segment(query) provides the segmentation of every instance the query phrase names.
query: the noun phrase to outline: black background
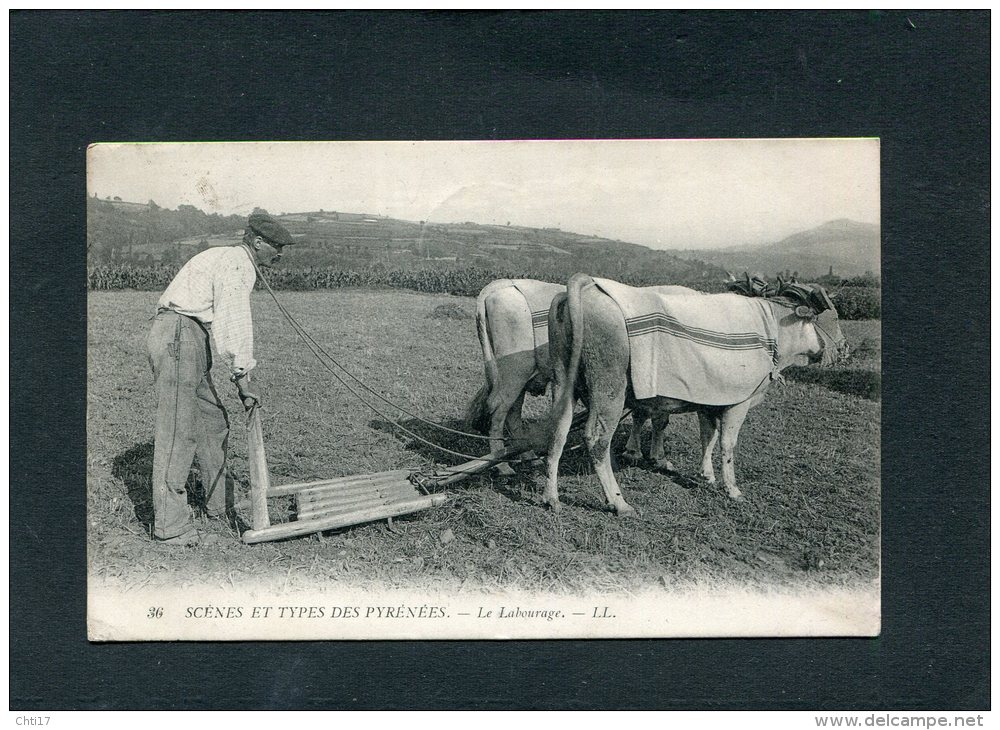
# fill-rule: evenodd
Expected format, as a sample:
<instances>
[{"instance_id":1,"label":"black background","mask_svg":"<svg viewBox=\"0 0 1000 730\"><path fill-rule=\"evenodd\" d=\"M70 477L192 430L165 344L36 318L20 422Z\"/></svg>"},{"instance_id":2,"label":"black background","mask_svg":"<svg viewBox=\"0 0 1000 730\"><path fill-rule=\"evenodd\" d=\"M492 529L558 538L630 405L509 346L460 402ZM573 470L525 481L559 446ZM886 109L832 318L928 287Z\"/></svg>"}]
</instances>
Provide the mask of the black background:
<instances>
[{"instance_id":1,"label":"black background","mask_svg":"<svg viewBox=\"0 0 1000 730\"><path fill-rule=\"evenodd\" d=\"M12 709L322 708L977 709L989 708L989 12L857 12L822 13L307 13L15 12L10 15L11 197L10 705ZM86 435L85 147L95 141L603 138L879 136L882 156L883 324L883 631L878 639L475 642L168 643L91 645L86 641L85 486Z\"/></svg>"}]
</instances>

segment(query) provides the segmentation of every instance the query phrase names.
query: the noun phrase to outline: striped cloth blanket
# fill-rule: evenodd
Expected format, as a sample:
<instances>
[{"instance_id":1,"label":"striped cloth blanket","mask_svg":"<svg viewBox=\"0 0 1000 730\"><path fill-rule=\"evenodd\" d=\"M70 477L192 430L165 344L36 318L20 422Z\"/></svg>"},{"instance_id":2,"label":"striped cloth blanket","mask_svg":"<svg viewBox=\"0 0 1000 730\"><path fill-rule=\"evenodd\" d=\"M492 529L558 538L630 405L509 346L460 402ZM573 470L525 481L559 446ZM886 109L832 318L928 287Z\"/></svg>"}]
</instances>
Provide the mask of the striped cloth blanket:
<instances>
[{"instance_id":1,"label":"striped cloth blanket","mask_svg":"<svg viewBox=\"0 0 1000 730\"><path fill-rule=\"evenodd\" d=\"M566 286L533 280L511 280L512 284L525 299L531 312L531 316L534 339L534 346L536 351L548 345L548 321L550 305L554 296L559 293L564 292Z\"/></svg>"},{"instance_id":2,"label":"striped cloth blanket","mask_svg":"<svg viewBox=\"0 0 1000 730\"><path fill-rule=\"evenodd\" d=\"M624 314L630 347L630 377L635 396L639 399L662 396L705 405L733 405L749 398L775 369L777 357L776 336L778 325L770 306L763 301L734 294L665 295L646 288L635 288L609 280L594 278L596 285L614 300Z\"/></svg>"}]
</instances>

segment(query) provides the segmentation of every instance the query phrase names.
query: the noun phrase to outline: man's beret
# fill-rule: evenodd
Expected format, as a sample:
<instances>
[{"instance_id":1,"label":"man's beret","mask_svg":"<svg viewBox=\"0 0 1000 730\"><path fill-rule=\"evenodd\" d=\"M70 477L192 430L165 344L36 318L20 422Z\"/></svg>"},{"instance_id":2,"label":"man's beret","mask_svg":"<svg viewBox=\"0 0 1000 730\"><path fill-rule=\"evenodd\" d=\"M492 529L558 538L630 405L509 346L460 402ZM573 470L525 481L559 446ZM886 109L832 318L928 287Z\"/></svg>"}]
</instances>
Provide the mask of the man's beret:
<instances>
[{"instance_id":1,"label":"man's beret","mask_svg":"<svg viewBox=\"0 0 1000 730\"><path fill-rule=\"evenodd\" d=\"M268 242L277 246L283 246L293 244L295 241L290 234L287 229L271 216L265 213L252 213L248 219L248 226L254 234L263 238Z\"/></svg>"}]
</instances>

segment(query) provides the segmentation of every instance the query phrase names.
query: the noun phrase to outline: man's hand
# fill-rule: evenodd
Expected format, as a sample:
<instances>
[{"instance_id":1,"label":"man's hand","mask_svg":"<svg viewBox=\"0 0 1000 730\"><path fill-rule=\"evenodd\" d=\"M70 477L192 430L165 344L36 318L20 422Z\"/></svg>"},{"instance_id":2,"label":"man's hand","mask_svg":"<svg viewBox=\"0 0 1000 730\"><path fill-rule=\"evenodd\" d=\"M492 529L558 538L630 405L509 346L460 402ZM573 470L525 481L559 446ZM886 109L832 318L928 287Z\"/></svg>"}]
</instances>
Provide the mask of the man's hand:
<instances>
[{"instance_id":1,"label":"man's hand","mask_svg":"<svg viewBox=\"0 0 1000 730\"><path fill-rule=\"evenodd\" d=\"M254 407L262 405L260 396L245 389L245 382L249 382L248 372L241 369L234 372L230 379L237 385L239 397L244 406L245 410L249 410Z\"/></svg>"},{"instance_id":2,"label":"man's hand","mask_svg":"<svg viewBox=\"0 0 1000 730\"><path fill-rule=\"evenodd\" d=\"M243 403L245 410L249 410L254 407L262 405L260 396L256 394L239 387L239 396Z\"/></svg>"}]
</instances>

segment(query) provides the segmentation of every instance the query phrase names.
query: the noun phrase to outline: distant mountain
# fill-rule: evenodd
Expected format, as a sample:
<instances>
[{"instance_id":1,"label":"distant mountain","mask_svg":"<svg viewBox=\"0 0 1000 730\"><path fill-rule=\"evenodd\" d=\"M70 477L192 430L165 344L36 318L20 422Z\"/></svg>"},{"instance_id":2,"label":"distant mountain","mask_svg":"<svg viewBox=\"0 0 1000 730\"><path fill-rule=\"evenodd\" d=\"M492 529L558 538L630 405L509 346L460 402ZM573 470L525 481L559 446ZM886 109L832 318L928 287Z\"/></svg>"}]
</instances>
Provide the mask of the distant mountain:
<instances>
[{"instance_id":1,"label":"distant mountain","mask_svg":"<svg viewBox=\"0 0 1000 730\"><path fill-rule=\"evenodd\" d=\"M771 278L776 272L797 271L802 279L814 278L830 273L831 266L834 274L845 278L861 275L868 271L878 274L880 270L880 226L843 219L836 219L809 230L793 234L777 242L758 246L740 246L721 249L676 251L678 255L687 258L695 258L723 268L736 274L746 271L761 272Z\"/></svg>"}]
</instances>

